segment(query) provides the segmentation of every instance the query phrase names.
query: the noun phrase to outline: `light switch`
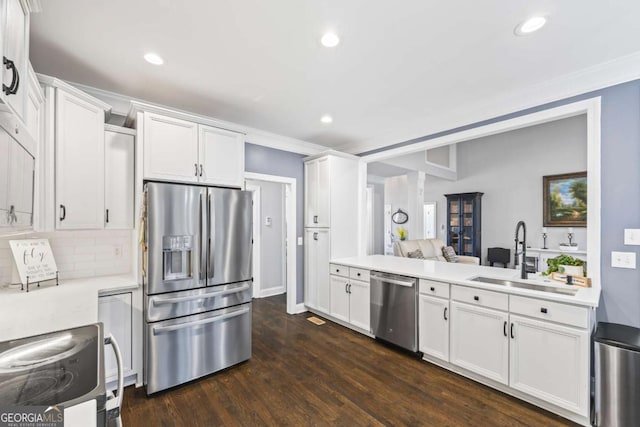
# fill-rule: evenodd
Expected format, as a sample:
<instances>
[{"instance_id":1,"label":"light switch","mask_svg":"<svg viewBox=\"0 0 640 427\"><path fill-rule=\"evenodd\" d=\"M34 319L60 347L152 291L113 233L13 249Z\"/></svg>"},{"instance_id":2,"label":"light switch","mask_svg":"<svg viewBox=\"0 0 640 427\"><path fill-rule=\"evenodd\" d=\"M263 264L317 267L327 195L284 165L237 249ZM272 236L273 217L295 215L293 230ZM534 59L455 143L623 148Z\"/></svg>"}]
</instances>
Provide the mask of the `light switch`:
<instances>
[{"instance_id":1,"label":"light switch","mask_svg":"<svg viewBox=\"0 0 640 427\"><path fill-rule=\"evenodd\" d=\"M621 268L636 269L636 254L633 252L620 252L612 251L611 256L611 266L614 267Z\"/></svg>"},{"instance_id":2,"label":"light switch","mask_svg":"<svg viewBox=\"0 0 640 427\"><path fill-rule=\"evenodd\" d=\"M297 241L298 246L302 246L303 244L303 237L299 237L298 236Z\"/></svg>"},{"instance_id":3,"label":"light switch","mask_svg":"<svg viewBox=\"0 0 640 427\"><path fill-rule=\"evenodd\" d=\"M624 232L624 244L627 245L640 245L640 229L625 229Z\"/></svg>"}]
</instances>

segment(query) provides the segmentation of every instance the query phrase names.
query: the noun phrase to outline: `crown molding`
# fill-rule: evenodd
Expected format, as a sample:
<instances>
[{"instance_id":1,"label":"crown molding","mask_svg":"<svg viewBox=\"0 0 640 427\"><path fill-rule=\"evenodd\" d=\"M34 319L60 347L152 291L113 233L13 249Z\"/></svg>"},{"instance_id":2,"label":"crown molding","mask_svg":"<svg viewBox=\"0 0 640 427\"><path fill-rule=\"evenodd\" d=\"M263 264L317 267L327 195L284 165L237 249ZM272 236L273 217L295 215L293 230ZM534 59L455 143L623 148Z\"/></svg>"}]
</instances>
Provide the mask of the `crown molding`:
<instances>
[{"instance_id":1,"label":"crown molding","mask_svg":"<svg viewBox=\"0 0 640 427\"><path fill-rule=\"evenodd\" d=\"M111 113L112 107L108 104L86 92L79 88L78 85L71 84L55 77L50 76L39 73L36 73L38 81L43 85L61 89L83 100L104 110L106 118Z\"/></svg>"},{"instance_id":2,"label":"crown molding","mask_svg":"<svg viewBox=\"0 0 640 427\"><path fill-rule=\"evenodd\" d=\"M391 145L417 142L431 135L469 125L558 101L581 95L631 81L640 79L640 51L633 54L622 57L514 91L497 96L487 101L478 102L471 106L466 106L455 111L447 111L437 116L428 117L428 122L434 125L416 125L404 134L398 137L383 136L358 143L346 144L337 148L342 151L361 155L371 151L383 149Z\"/></svg>"},{"instance_id":3,"label":"crown molding","mask_svg":"<svg viewBox=\"0 0 640 427\"><path fill-rule=\"evenodd\" d=\"M238 132L246 135L246 142L271 148L306 155L313 155L326 151L328 147L246 126L236 123L222 120L153 103L105 90L77 83L71 83L76 87L112 105L113 113L126 117L126 125L131 126L135 124L137 112L152 112L167 115L185 120Z\"/></svg>"}]
</instances>

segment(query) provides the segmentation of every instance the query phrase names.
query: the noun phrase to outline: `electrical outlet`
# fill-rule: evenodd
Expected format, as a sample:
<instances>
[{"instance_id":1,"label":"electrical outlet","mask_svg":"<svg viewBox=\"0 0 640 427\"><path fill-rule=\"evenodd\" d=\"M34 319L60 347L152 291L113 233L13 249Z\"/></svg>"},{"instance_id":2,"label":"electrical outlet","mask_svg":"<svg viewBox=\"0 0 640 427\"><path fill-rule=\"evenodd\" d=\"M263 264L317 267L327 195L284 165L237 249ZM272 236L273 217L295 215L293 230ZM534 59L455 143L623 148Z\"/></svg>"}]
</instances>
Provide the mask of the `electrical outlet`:
<instances>
[{"instance_id":1,"label":"electrical outlet","mask_svg":"<svg viewBox=\"0 0 640 427\"><path fill-rule=\"evenodd\" d=\"M611 256L611 265L612 267L632 269L636 269L636 254L632 252L620 252L612 251Z\"/></svg>"},{"instance_id":2,"label":"electrical outlet","mask_svg":"<svg viewBox=\"0 0 640 427\"><path fill-rule=\"evenodd\" d=\"M640 245L640 229L625 229L624 232L624 244L627 245Z\"/></svg>"}]
</instances>

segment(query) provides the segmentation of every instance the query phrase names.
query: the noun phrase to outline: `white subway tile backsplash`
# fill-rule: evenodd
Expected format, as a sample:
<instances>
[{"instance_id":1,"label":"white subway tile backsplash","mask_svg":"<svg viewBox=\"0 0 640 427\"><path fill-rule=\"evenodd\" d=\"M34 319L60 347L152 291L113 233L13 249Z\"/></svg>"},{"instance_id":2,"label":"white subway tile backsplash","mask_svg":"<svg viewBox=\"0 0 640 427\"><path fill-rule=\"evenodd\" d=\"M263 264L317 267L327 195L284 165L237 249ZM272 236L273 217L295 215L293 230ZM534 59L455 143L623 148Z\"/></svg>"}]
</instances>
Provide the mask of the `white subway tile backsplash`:
<instances>
[{"instance_id":1,"label":"white subway tile backsplash","mask_svg":"<svg viewBox=\"0 0 640 427\"><path fill-rule=\"evenodd\" d=\"M61 280L67 279L119 274L125 274L133 271L132 243L133 231L119 230L86 231L65 231L46 233L32 233L19 238L48 238L59 270ZM8 241L15 238L0 238L0 284L10 283L12 279L12 271L14 267L14 262Z\"/></svg>"}]
</instances>

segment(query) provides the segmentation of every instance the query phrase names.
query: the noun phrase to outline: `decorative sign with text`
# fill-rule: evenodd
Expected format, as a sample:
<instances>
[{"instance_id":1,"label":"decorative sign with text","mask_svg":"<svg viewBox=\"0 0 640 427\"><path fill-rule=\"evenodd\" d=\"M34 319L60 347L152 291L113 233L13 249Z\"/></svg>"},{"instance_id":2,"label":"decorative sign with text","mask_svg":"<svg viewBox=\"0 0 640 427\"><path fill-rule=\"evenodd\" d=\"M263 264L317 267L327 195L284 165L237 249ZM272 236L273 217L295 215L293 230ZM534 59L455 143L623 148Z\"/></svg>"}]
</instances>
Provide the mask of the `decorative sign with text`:
<instances>
[{"instance_id":1,"label":"decorative sign with text","mask_svg":"<svg viewBox=\"0 0 640 427\"><path fill-rule=\"evenodd\" d=\"M57 268L55 261L48 239L27 239L25 240L10 240L9 242L16 264L17 268L22 284L27 284L27 276L28 278L28 283L33 283L56 278Z\"/></svg>"}]
</instances>

